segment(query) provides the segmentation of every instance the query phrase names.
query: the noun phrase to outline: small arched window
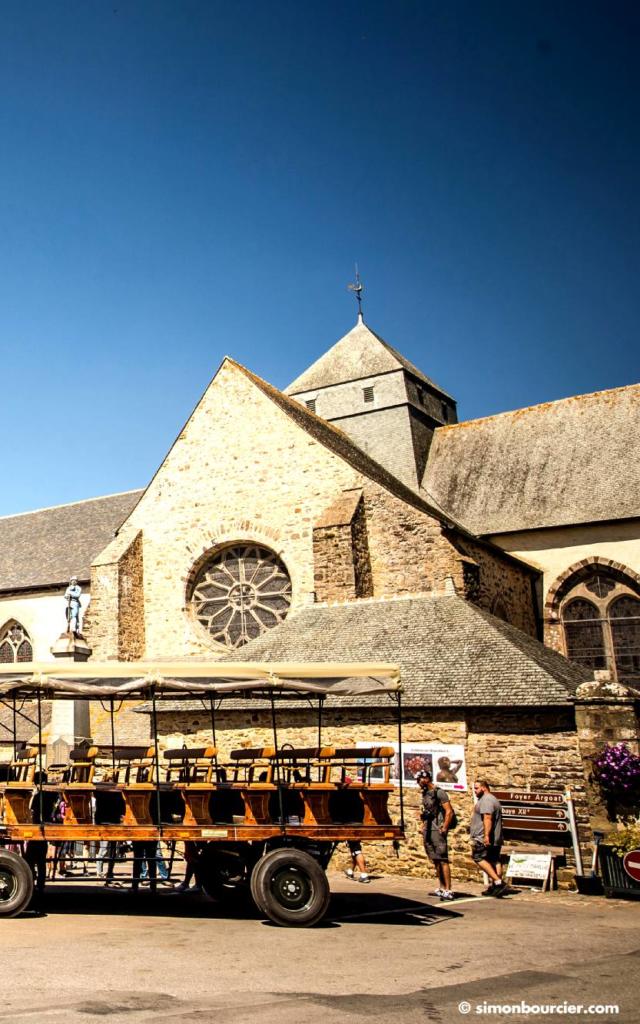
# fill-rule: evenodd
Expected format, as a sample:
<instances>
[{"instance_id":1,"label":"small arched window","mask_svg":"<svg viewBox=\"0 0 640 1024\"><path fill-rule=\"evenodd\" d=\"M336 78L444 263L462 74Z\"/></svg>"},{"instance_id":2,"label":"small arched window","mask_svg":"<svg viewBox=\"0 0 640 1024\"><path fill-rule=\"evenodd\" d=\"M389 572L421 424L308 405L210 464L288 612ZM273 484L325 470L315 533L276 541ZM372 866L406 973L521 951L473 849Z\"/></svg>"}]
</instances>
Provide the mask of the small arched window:
<instances>
[{"instance_id":1,"label":"small arched window","mask_svg":"<svg viewBox=\"0 0 640 1024\"><path fill-rule=\"evenodd\" d=\"M621 682L640 682L640 598L636 595L634 582L622 573L593 568L576 574L568 582L560 609L567 657L591 670L608 669L613 677Z\"/></svg>"},{"instance_id":2,"label":"small arched window","mask_svg":"<svg viewBox=\"0 0 640 1024\"><path fill-rule=\"evenodd\" d=\"M5 627L0 635L0 663L29 662L33 660L33 651L30 639L25 629L19 623L15 622Z\"/></svg>"}]
</instances>

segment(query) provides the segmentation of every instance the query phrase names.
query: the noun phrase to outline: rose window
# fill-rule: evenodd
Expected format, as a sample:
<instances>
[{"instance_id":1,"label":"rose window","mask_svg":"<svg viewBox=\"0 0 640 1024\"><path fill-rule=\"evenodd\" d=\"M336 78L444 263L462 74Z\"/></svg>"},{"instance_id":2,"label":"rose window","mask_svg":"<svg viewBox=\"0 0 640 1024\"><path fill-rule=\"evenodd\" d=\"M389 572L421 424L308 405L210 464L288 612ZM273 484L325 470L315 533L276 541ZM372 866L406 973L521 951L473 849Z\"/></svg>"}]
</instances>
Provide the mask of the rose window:
<instances>
[{"instance_id":1,"label":"rose window","mask_svg":"<svg viewBox=\"0 0 640 1024\"><path fill-rule=\"evenodd\" d=\"M213 639L231 648L238 648L284 620L291 604L291 581L283 563L273 551L254 545L239 545L222 550L206 563L198 573L192 592L191 601L196 618L206 629Z\"/></svg>"}]
</instances>

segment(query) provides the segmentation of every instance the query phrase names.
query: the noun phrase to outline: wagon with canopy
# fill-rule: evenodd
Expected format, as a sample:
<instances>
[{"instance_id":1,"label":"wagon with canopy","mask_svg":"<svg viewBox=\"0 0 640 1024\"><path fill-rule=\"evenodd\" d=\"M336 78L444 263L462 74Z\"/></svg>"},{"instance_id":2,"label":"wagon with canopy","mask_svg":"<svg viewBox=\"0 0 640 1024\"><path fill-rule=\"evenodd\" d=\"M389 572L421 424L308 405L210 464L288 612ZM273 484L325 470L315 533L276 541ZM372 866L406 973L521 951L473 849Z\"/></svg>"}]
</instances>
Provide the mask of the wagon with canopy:
<instances>
[{"instance_id":1,"label":"wagon with canopy","mask_svg":"<svg viewBox=\"0 0 640 1024\"><path fill-rule=\"evenodd\" d=\"M30 842L185 842L197 844L203 887L213 898L227 898L247 889L260 911L277 925L312 926L326 914L330 897L326 870L338 842L353 840L396 842L405 836L401 786L397 821L390 814L392 746L342 747L325 742L322 711L328 698L379 697L390 700L397 710L397 742L401 749L401 684L397 667L389 664L190 663L184 662L30 663L0 666L0 701L14 713L11 759L0 766L0 917L14 916L28 906L33 894L33 877L26 860L15 850ZM43 703L52 700L98 700L110 709L111 743L73 748L65 765L48 765L43 737ZM252 701L270 713L271 743L232 750L223 757L217 746L216 716L225 702ZM211 742L203 746L159 750L158 713L163 701L191 701L198 698L210 714ZM148 746L124 747L117 744L115 704L144 701L150 712L151 738ZM286 708L298 704L317 708L316 743L303 747L286 742ZM16 718L20 705L28 699L35 711L39 741L30 745L17 739ZM62 798L67 809L63 821L56 821L54 811Z\"/></svg>"}]
</instances>

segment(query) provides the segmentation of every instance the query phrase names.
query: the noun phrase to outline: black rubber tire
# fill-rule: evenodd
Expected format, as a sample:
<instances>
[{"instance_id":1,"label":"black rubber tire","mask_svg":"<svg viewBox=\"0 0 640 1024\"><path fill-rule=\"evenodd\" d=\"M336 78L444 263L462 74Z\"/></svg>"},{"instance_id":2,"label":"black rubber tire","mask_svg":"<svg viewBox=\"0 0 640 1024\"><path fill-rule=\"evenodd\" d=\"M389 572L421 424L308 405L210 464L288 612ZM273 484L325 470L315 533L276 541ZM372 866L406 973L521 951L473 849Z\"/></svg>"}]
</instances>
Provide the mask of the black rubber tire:
<instances>
[{"instance_id":1,"label":"black rubber tire","mask_svg":"<svg viewBox=\"0 0 640 1024\"><path fill-rule=\"evenodd\" d=\"M217 901L225 903L235 899L244 898L247 892L247 870L245 861L240 857L222 851L220 855L208 857L201 866L200 873L203 888L206 894Z\"/></svg>"},{"instance_id":2,"label":"black rubber tire","mask_svg":"<svg viewBox=\"0 0 640 1024\"><path fill-rule=\"evenodd\" d=\"M10 918L18 915L28 906L32 898L34 886L32 873L28 864L18 855L5 849L0 848L0 918Z\"/></svg>"},{"instance_id":3,"label":"black rubber tire","mask_svg":"<svg viewBox=\"0 0 640 1024\"><path fill-rule=\"evenodd\" d=\"M313 857L303 851L293 848L285 848L270 851L257 863L251 877L251 894L257 906L275 925L293 927L309 927L318 923L325 915L329 906L330 890L325 872Z\"/></svg>"}]
</instances>

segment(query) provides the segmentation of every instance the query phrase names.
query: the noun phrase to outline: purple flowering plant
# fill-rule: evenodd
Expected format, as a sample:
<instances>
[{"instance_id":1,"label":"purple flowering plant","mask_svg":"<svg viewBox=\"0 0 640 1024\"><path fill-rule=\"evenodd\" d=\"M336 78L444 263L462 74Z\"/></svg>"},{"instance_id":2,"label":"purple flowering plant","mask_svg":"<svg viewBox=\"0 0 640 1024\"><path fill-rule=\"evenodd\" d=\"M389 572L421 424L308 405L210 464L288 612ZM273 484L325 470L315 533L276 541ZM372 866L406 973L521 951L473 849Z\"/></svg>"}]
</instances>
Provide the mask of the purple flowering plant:
<instances>
[{"instance_id":1,"label":"purple flowering plant","mask_svg":"<svg viewBox=\"0 0 640 1024\"><path fill-rule=\"evenodd\" d=\"M624 804L631 805L640 801L640 757L632 752L624 742L613 745L607 744L600 753L593 758L593 776L606 798L612 799Z\"/></svg>"}]
</instances>

